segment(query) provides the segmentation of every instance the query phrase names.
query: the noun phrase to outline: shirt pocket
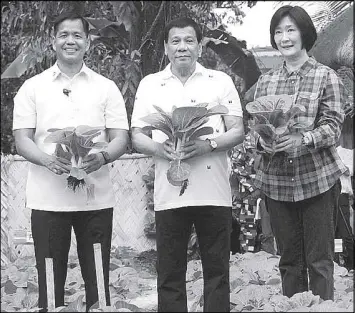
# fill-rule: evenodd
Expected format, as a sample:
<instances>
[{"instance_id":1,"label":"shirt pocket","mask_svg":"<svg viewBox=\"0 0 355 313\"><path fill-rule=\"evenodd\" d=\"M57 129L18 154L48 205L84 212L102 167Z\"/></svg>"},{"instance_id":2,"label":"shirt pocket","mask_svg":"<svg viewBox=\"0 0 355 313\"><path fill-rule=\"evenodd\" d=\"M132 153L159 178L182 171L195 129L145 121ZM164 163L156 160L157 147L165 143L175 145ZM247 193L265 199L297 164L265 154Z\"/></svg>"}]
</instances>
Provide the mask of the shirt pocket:
<instances>
[{"instance_id":1,"label":"shirt pocket","mask_svg":"<svg viewBox=\"0 0 355 313\"><path fill-rule=\"evenodd\" d=\"M304 111L300 113L295 117L295 121L307 125L305 131L314 129L313 128L317 118L319 106L320 98L320 94L318 93L306 92L299 92L297 96L296 105L303 107Z\"/></svg>"}]
</instances>

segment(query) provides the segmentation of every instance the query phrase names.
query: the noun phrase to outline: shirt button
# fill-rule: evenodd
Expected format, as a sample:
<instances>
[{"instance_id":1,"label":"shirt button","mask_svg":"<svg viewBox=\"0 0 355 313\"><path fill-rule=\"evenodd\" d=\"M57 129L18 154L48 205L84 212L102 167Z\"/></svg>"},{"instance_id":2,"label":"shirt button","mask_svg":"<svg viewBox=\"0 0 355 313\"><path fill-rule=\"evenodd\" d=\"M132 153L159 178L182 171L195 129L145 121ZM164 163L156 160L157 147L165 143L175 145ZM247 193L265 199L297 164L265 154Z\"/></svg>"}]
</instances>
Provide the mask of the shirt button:
<instances>
[{"instance_id":1,"label":"shirt button","mask_svg":"<svg viewBox=\"0 0 355 313\"><path fill-rule=\"evenodd\" d=\"M288 161L291 163L293 163L293 161L291 160Z\"/></svg>"},{"instance_id":2,"label":"shirt button","mask_svg":"<svg viewBox=\"0 0 355 313\"><path fill-rule=\"evenodd\" d=\"M290 82L293 84L296 82L292 81Z\"/></svg>"},{"instance_id":3,"label":"shirt button","mask_svg":"<svg viewBox=\"0 0 355 313\"><path fill-rule=\"evenodd\" d=\"M291 178L291 181L294 181L294 178Z\"/></svg>"}]
</instances>

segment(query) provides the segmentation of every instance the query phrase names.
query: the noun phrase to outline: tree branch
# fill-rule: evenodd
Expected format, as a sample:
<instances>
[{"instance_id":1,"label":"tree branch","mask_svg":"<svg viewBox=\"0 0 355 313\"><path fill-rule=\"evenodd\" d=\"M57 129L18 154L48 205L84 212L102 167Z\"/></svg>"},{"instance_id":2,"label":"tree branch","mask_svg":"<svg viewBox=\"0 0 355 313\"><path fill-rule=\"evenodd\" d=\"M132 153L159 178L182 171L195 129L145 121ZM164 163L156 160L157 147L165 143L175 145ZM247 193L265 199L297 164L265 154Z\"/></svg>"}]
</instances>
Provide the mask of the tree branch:
<instances>
[{"instance_id":1,"label":"tree branch","mask_svg":"<svg viewBox=\"0 0 355 313\"><path fill-rule=\"evenodd\" d=\"M158 11L157 15L152 24L149 30L146 34L143 40L142 39L142 43L138 50L140 53L141 51L141 50L144 46L148 40L151 35L153 30L161 16L163 11L164 6L166 2L167 1L162 1Z\"/></svg>"}]
</instances>

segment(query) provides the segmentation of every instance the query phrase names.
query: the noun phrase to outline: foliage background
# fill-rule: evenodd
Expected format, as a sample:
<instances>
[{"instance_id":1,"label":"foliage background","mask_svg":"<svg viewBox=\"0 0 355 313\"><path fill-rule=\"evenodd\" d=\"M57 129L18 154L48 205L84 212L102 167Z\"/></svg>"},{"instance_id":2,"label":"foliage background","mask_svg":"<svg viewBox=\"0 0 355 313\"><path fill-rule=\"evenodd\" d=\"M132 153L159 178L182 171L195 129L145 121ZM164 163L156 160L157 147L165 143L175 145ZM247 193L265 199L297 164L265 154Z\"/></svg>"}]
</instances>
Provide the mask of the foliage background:
<instances>
[{"instance_id":1,"label":"foliage background","mask_svg":"<svg viewBox=\"0 0 355 313\"><path fill-rule=\"evenodd\" d=\"M214 8L228 8L235 13L230 23L239 23L245 15L240 8L242 4L246 4L251 8L257 1L94 1L1 1L2 14L1 35L1 74L11 66L16 65L16 78L1 78L1 152L5 154L16 154L12 133L12 123L13 99L18 90L25 80L41 72L55 63L55 54L51 47L52 23L58 14L66 10L76 10L89 20L92 25L91 34L91 47L84 59L88 67L114 81L123 94L129 119L132 115L134 96L140 81L145 75L161 70L168 62L163 51L163 28L171 20L180 16L189 16L199 22L204 33L208 28L216 28L222 24L223 14L219 15L212 13ZM237 88L241 89L240 78L235 75L211 49L204 47L204 51L200 62L207 67L220 69L229 73L236 83Z\"/></svg>"}]
</instances>

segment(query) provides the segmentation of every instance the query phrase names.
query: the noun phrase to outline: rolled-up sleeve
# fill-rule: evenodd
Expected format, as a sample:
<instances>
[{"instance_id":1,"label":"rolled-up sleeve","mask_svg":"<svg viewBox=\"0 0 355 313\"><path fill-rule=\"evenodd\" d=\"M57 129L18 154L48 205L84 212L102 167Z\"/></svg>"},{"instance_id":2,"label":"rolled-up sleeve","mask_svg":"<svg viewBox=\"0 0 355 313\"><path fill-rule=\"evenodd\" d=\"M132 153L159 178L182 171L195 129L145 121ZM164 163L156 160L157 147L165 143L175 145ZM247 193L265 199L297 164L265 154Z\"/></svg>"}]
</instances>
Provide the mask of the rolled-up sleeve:
<instances>
[{"instance_id":1,"label":"rolled-up sleeve","mask_svg":"<svg viewBox=\"0 0 355 313\"><path fill-rule=\"evenodd\" d=\"M37 115L36 110L36 106L34 100L34 90L31 86L32 82L29 80L24 82L24 83L20 88L14 98L13 123L13 130L27 128L36 128Z\"/></svg>"},{"instance_id":2,"label":"rolled-up sleeve","mask_svg":"<svg viewBox=\"0 0 355 313\"><path fill-rule=\"evenodd\" d=\"M342 108L342 104L345 100L345 90L343 84L340 79L334 71L330 70L328 73L327 82L320 99L317 122L314 129L308 132L313 137L314 149L331 146L337 144L341 134L342 126L345 116L344 111Z\"/></svg>"},{"instance_id":3,"label":"rolled-up sleeve","mask_svg":"<svg viewBox=\"0 0 355 313\"><path fill-rule=\"evenodd\" d=\"M105 110L105 123L106 128L116 128L128 130L129 128L126 109L124 100L122 95L120 91L116 85L113 81L111 81L108 89L107 100Z\"/></svg>"}]
</instances>

